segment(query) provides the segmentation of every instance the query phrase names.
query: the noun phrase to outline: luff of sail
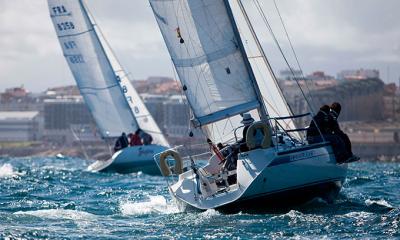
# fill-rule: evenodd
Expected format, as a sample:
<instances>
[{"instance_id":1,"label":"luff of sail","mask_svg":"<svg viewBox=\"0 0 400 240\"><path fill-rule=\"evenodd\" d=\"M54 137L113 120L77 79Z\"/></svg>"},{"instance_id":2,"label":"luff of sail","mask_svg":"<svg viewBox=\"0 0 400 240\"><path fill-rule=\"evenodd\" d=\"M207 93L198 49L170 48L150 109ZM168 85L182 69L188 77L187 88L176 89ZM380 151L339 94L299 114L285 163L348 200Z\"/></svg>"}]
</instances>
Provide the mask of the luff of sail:
<instances>
[{"instance_id":1,"label":"luff of sail","mask_svg":"<svg viewBox=\"0 0 400 240\"><path fill-rule=\"evenodd\" d=\"M224 2L220 0L190 0L186 1L172 0L167 1L157 0L150 0L150 3L175 66L195 119L195 124L204 125L260 107L250 74L247 68L230 20Z\"/></svg>"}]
</instances>

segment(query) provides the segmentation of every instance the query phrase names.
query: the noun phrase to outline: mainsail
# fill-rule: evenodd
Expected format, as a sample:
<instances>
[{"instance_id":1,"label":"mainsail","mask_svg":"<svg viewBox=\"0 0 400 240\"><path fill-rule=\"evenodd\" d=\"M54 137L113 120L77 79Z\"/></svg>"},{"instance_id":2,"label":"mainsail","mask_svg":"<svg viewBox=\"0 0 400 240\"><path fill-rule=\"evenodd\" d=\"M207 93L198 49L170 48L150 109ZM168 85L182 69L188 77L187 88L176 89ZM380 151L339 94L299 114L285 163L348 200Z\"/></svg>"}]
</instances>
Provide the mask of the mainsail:
<instances>
[{"instance_id":1,"label":"mainsail","mask_svg":"<svg viewBox=\"0 0 400 240\"><path fill-rule=\"evenodd\" d=\"M185 1L177 0L164 1L160 0L150 0L150 3L173 61L194 116L194 122L197 126L204 125L257 108L260 106L245 60L226 9L224 2L219 0L189 0Z\"/></svg>"},{"instance_id":2,"label":"mainsail","mask_svg":"<svg viewBox=\"0 0 400 240\"><path fill-rule=\"evenodd\" d=\"M233 1L225 0L150 0L150 3L166 44L176 68L195 118L199 125L206 125L206 131L218 141L225 141L232 140L234 128L240 120L239 114L257 108L262 110L262 103L268 111L268 117L290 116L291 114L286 102L282 95L271 70L264 59L254 57L263 55L262 49L260 49L253 43L257 41L256 36L243 34L237 23L246 23L246 21L235 16L231 7ZM292 120L285 120L285 127L295 128ZM242 39L247 41L241 49ZM248 50L252 50L253 55L248 56ZM236 4L235 12L240 12ZM247 28L245 33L251 32Z\"/></svg>"},{"instance_id":3,"label":"mainsail","mask_svg":"<svg viewBox=\"0 0 400 240\"><path fill-rule=\"evenodd\" d=\"M137 93L131 84L126 73L125 73L116 59L101 33L89 15L81 0L48 0L50 14L65 57L76 81L82 95L92 114L101 134L104 138L120 136L122 132L133 132L139 128L151 132L156 142L163 145L169 145Z\"/></svg>"}]
</instances>

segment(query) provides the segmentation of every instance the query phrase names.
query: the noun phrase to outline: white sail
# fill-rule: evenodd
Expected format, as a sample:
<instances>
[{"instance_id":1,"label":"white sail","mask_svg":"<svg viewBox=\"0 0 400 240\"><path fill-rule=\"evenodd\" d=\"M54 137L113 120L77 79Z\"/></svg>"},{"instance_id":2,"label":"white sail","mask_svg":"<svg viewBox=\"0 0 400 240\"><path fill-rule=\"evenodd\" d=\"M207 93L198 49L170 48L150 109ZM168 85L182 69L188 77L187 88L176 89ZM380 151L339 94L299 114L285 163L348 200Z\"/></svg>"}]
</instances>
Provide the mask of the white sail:
<instances>
[{"instance_id":1,"label":"white sail","mask_svg":"<svg viewBox=\"0 0 400 240\"><path fill-rule=\"evenodd\" d=\"M65 57L72 72L83 97L90 110L103 137L114 137L118 136L123 132L135 132L139 127L152 134L155 142L167 146L168 143L137 93L131 84L126 73L125 73L116 59L101 33L87 12L83 3L79 0L72 1L62 0L48 0L50 14Z\"/></svg>"},{"instance_id":2,"label":"white sail","mask_svg":"<svg viewBox=\"0 0 400 240\"><path fill-rule=\"evenodd\" d=\"M242 133L244 128L238 128L241 124L242 116L238 114L234 116L209 124L203 127L203 130L207 132L207 136L215 143L233 143L235 142L243 137ZM249 112L255 121L259 121L260 119L257 110L253 110ZM237 129L236 131L235 133L235 129Z\"/></svg>"},{"instance_id":3,"label":"white sail","mask_svg":"<svg viewBox=\"0 0 400 240\"><path fill-rule=\"evenodd\" d=\"M185 1L177 0L150 0L150 3L173 61L194 116L196 125L206 125L256 108L260 106L251 78L252 76L247 67L237 39L224 2L220 0L189 0Z\"/></svg>"},{"instance_id":4,"label":"white sail","mask_svg":"<svg viewBox=\"0 0 400 240\"><path fill-rule=\"evenodd\" d=\"M243 40L244 45L248 59L251 65L259 87L265 105L268 110L268 115L271 117L284 117L291 116L292 114L278 84L275 76L260 46L257 46L257 39L252 35L250 27L246 22L245 16L240 8L240 0L231 0L230 5L234 13L236 22L239 29L240 35ZM292 119L279 120L279 123L286 129L296 129L295 125ZM297 132L292 134L298 136Z\"/></svg>"},{"instance_id":5,"label":"white sail","mask_svg":"<svg viewBox=\"0 0 400 240\"><path fill-rule=\"evenodd\" d=\"M287 103L282 94L272 70L263 52L261 46L257 45L258 38L251 34L251 23L247 24L244 15L236 0L225 1L221 0L188 0L184 1L164 0L149 0L156 18L183 85L193 84L191 88L195 87L195 93L187 87L186 93L196 119L202 124L207 125L204 129L217 141L228 141L234 139L233 129L240 120L239 112L234 110L237 106L227 107L223 114L212 112L213 118L209 117L204 122L201 114L208 113L199 111L199 104L205 103L210 97L210 93L218 93L220 98L230 103L235 103L231 98L241 97L243 93L250 98L257 98L251 80L255 78L260 95L258 99L263 102L269 117L287 117L292 115ZM229 65L228 69L232 70L232 66L246 75L234 75L239 77L238 82L230 80L231 75L223 72L224 64ZM278 120L282 127L286 129L296 129L292 119ZM235 27L239 29L239 34L244 46L244 53L239 53L238 40L235 35ZM220 49L229 49L233 43L236 52L241 56L235 59L230 59L229 51ZM218 55L224 60L213 65L214 58L208 55L214 56L216 51L226 53ZM234 22L229 19L226 4L231 8ZM246 63L241 59L245 56L251 68L250 73L246 67ZM239 87L238 83L246 80L248 88ZM214 91L210 91L209 79L212 80ZM207 67L210 61L213 67ZM294 136L299 137L298 133L293 133ZM258 114L252 114L255 119ZM180 43L182 38L185 43ZM202 61L198 60L203 55Z\"/></svg>"},{"instance_id":6,"label":"white sail","mask_svg":"<svg viewBox=\"0 0 400 240\"><path fill-rule=\"evenodd\" d=\"M115 56L112 50L99 29L97 24L93 24L95 29L101 43L113 69L119 81L120 85L133 114L136 121L139 127L146 132L152 135L155 144L159 144L163 146L170 146L164 135L157 124L145 105L141 98L133 86L127 74L122 67L118 60ZM93 17L88 13L89 19L94 23Z\"/></svg>"},{"instance_id":7,"label":"white sail","mask_svg":"<svg viewBox=\"0 0 400 240\"><path fill-rule=\"evenodd\" d=\"M121 132L130 132L137 129L137 123L134 118L117 81L115 73L110 64L105 54L92 25L80 1L50 0L48 2L51 17L65 57L76 81L82 95L92 114L102 136L105 137L115 137L121 135Z\"/></svg>"}]
</instances>

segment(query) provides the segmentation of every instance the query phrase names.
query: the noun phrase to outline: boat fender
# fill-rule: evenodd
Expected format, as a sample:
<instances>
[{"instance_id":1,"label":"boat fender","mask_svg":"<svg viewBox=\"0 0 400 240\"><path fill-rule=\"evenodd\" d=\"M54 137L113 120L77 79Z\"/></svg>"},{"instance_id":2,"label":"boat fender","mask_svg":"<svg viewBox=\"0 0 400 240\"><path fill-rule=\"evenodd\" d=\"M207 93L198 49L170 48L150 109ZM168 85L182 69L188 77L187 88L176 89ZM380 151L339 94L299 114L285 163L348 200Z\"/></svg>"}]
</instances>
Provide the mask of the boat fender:
<instances>
[{"instance_id":1,"label":"boat fender","mask_svg":"<svg viewBox=\"0 0 400 240\"><path fill-rule=\"evenodd\" d=\"M167 159L170 155L175 161L174 168L174 174L181 174L183 171L183 161L178 152L177 152L173 150L169 150L162 152L160 155L160 169L163 176L168 176L172 174L169 166L167 163Z\"/></svg>"},{"instance_id":2,"label":"boat fender","mask_svg":"<svg viewBox=\"0 0 400 240\"><path fill-rule=\"evenodd\" d=\"M269 148L271 145L271 134L268 125L262 122L255 122L248 128L246 136L246 143L249 149L253 149L257 147L257 142L255 137L256 133L256 132L259 128L263 133L264 134L263 139L261 143L261 148L266 149L264 148Z\"/></svg>"}]
</instances>

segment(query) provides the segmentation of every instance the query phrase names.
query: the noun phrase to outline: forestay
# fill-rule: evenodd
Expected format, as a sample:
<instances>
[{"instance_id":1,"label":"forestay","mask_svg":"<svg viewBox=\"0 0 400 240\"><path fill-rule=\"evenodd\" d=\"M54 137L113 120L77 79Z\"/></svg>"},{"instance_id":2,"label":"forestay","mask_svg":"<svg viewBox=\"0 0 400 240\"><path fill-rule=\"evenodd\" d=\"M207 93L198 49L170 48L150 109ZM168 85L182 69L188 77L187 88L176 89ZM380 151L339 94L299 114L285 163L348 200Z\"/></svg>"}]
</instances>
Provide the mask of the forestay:
<instances>
[{"instance_id":1,"label":"forestay","mask_svg":"<svg viewBox=\"0 0 400 240\"><path fill-rule=\"evenodd\" d=\"M251 78L251 74L246 67L245 61L239 47L239 43L235 36L233 27L229 18L224 1L218 0L189 0L185 1L177 0L150 0L150 3L175 66L184 90L194 115L194 122L197 126L215 122L256 108L260 105L255 92Z\"/></svg>"},{"instance_id":2,"label":"forestay","mask_svg":"<svg viewBox=\"0 0 400 240\"><path fill-rule=\"evenodd\" d=\"M247 56L252 68L265 105L268 110L268 115L271 117L284 117L291 116L292 113L282 93L274 74L262 49L261 45L257 45L258 41L257 36L253 36L252 31L251 33L252 27L251 22L246 23L246 19L247 15L243 6L239 0L230 0L230 5L234 14L241 37L243 41ZM280 124L286 129L296 129L295 125L292 119L286 119L284 120L280 120ZM291 133L294 135L298 137L298 133ZM249 17L247 21L250 21Z\"/></svg>"}]
</instances>

